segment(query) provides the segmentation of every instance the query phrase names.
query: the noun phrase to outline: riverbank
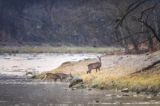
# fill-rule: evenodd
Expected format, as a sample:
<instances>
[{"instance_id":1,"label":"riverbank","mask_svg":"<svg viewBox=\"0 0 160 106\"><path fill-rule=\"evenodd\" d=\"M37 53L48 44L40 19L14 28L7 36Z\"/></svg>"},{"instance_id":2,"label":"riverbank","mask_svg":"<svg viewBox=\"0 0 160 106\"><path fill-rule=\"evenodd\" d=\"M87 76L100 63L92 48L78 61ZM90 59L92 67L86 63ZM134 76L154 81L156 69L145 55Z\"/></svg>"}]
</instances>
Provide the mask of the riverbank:
<instances>
[{"instance_id":1,"label":"riverbank","mask_svg":"<svg viewBox=\"0 0 160 106\"><path fill-rule=\"evenodd\" d=\"M60 72L67 73L71 73L75 76L82 78L86 86L93 87L91 88L108 89L117 89L121 90L125 88L126 88L130 91L133 91L138 93L141 92L147 92L156 93L160 92L160 64L158 64L152 65L155 63L159 60L160 60L160 51L157 51L157 52L149 54L133 55L107 55L102 57L102 66L101 71L97 72L96 73L94 69L91 74L86 74L87 68L88 63L92 63L97 61L96 59L86 60L75 62L67 62L56 69L49 71L53 73ZM44 72L43 74L37 76L37 78L41 78L44 76ZM152 66L153 67L148 67L148 66Z\"/></svg>"},{"instance_id":2,"label":"riverbank","mask_svg":"<svg viewBox=\"0 0 160 106\"><path fill-rule=\"evenodd\" d=\"M53 47L55 46L1 46L0 49L0 53L101 53L110 54L117 53L122 52L120 53L124 52L124 49L123 48L113 47L88 47L90 46L86 47L88 46L83 47L69 46Z\"/></svg>"},{"instance_id":3,"label":"riverbank","mask_svg":"<svg viewBox=\"0 0 160 106\"><path fill-rule=\"evenodd\" d=\"M63 63L67 61L76 61L83 60L89 58L96 58L96 55L100 55L102 54L92 53L79 53L75 54L67 53L22 53L10 54L4 53L6 54L0 54L0 64L1 62L0 69L0 75L3 74L9 75L26 76L27 71L28 72L33 72L31 73L36 74L48 71L49 70L55 69L61 65Z\"/></svg>"}]
</instances>

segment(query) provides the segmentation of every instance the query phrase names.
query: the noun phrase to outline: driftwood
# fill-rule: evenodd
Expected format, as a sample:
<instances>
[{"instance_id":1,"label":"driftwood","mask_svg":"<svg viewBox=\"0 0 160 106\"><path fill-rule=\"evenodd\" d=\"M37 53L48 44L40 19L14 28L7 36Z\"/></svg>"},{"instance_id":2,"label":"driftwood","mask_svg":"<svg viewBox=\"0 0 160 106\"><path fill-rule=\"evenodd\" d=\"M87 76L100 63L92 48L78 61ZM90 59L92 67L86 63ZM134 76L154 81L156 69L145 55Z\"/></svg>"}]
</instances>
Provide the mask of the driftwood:
<instances>
[{"instance_id":1,"label":"driftwood","mask_svg":"<svg viewBox=\"0 0 160 106\"><path fill-rule=\"evenodd\" d=\"M138 71L131 74L132 75L136 74L137 73L144 72L152 68L156 65L160 63L160 60L156 61L146 67L145 67Z\"/></svg>"}]
</instances>

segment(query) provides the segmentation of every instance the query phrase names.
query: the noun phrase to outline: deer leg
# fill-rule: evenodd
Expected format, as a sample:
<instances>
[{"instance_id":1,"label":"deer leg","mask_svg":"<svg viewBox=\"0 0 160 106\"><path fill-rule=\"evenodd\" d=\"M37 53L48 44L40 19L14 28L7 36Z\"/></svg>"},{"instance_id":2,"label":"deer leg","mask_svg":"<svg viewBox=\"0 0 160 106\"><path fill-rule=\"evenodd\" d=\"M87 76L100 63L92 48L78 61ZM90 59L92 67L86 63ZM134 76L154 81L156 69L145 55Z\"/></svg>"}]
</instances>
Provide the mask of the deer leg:
<instances>
[{"instance_id":1,"label":"deer leg","mask_svg":"<svg viewBox=\"0 0 160 106\"><path fill-rule=\"evenodd\" d=\"M47 76L46 74L43 79L42 77L42 80L45 80Z\"/></svg>"},{"instance_id":2,"label":"deer leg","mask_svg":"<svg viewBox=\"0 0 160 106\"><path fill-rule=\"evenodd\" d=\"M88 75L89 71L89 69L87 72Z\"/></svg>"},{"instance_id":3,"label":"deer leg","mask_svg":"<svg viewBox=\"0 0 160 106\"><path fill-rule=\"evenodd\" d=\"M87 72L87 74L90 73L91 73L91 72L90 68Z\"/></svg>"},{"instance_id":4,"label":"deer leg","mask_svg":"<svg viewBox=\"0 0 160 106\"><path fill-rule=\"evenodd\" d=\"M61 83L63 81L63 77L60 77Z\"/></svg>"},{"instance_id":5,"label":"deer leg","mask_svg":"<svg viewBox=\"0 0 160 106\"><path fill-rule=\"evenodd\" d=\"M90 74L92 70L90 70L89 72Z\"/></svg>"},{"instance_id":6,"label":"deer leg","mask_svg":"<svg viewBox=\"0 0 160 106\"><path fill-rule=\"evenodd\" d=\"M57 78L54 78L55 83L57 80Z\"/></svg>"}]
</instances>

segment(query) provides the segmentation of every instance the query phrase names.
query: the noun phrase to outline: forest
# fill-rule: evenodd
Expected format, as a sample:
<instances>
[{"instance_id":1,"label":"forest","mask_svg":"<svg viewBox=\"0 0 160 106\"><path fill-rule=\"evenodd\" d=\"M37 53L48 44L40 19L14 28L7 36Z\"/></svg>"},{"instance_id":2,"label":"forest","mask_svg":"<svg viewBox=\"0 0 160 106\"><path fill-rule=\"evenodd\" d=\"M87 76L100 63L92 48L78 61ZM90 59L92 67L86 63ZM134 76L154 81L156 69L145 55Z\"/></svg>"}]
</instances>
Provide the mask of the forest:
<instances>
[{"instance_id":1,"label":"forest","mask_svg":"<svg viewBox=\"0 0 160 106\"><path fill-rule=\"evenodd\" d=\"M111 46L120 47L124 47L127 52L131 51L135 52L144 51L153 51L159 49L160 35L160 1L158 0L77 0L15 0L0 0L0 45L4 46L9 45L38 45L47 44L53 46L61 46L65 45L70 46L87 46L98 47L102 46L106 47Z\"/></svg>"},{"instance_id":2,"label":"forest","mask_svg":"<svg viewBox=\"0 0 160 106\"><path fill-rule=\"evenodd\" d=\"M160 106L160 0L0 0L0 106L100 106L104 105L111 106L126 106L130 105L135 106Z\"/></svg>"}]
</instances>

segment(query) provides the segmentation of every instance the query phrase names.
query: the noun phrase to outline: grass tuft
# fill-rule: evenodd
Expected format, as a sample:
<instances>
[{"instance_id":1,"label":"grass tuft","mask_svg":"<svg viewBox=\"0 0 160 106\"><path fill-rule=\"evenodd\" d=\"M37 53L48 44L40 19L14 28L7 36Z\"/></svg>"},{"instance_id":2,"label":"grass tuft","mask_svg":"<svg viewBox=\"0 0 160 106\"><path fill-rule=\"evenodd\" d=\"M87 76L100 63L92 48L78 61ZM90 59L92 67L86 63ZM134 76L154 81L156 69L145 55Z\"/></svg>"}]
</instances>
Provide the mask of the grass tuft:
<instances>
[{"instance_id":1,"label":"grass tuft","mask_svg":"<svg viewBox=\"0 0 160 106\"><path fill-rule=\"evenodd\" d=\"M22 47L16 46L2 46L4 47L0 47L0 53L102 53L111 54L117 52L123 52L124 50L123 48L111 47L96 47L98 48L90 47L79 47L71 46L73 47L65 46L59 47L45 46L47 47L43 46L20 46Z\"/></svg>"}]
</instances>

